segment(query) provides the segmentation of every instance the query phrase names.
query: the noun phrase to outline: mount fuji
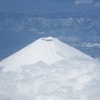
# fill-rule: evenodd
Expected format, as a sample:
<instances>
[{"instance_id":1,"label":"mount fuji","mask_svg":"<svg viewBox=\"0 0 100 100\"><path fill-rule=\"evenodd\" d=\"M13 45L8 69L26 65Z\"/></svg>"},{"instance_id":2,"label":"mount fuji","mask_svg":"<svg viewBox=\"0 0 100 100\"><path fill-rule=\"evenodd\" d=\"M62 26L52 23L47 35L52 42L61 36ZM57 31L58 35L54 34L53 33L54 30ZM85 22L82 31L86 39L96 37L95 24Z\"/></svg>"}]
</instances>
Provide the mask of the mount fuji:
<instances>
[{"instance_id":1,"label":"mount fuji","mask_svg":"<svg viewBox=\"0 0 100 100\"><path fill-rule=\"evenodd\" d=\"M17 52L0 62L0 66L2 67L6 67L3 69L7 70L11 70L9 69L15 70L19 68L21 66L28 65L36 63L40 61L42 61L47 64L51 64L53 63L64 59L67 60L70 58L75 57L90 58L91 58L91 57L72 47L66 44L55 38L49 37L45 38L41 38L32 43L24 48Z\"/></svg>"},{"instance_id":2,"label":"mount fuji","mask_svg":"<svg viewBox=\"0 0 100 100\"><path fill-rule=\"evenodd\" d=\"M32 43L21 50L12 55L5 59L0 62L0 100L99 100L100 98L100 61L99 59L95 59L68 45L55 38L49 37L45 37L47 38L41 38Z\"/></svg>"}]
</instances>

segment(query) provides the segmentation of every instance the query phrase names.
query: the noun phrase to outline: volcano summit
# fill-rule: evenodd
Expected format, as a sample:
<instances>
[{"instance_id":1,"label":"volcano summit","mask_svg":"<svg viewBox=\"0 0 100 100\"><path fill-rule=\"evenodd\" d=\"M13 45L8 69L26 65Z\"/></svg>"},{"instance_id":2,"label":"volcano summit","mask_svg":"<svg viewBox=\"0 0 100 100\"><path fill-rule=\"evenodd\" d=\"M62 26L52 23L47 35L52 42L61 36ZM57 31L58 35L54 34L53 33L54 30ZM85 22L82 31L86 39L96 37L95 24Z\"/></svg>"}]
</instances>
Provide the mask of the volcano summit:
<instances>
[{"instance_id":1,"label":"volcano summit","mask_svg":"<svg viewBox=\"0 0 100 100\"><path fill-rule=\"evenodd\" d=\"M6 67L3 69L11 70L9 69L14 70L18 69L18 67L26 65L30 65L41 61L47 64L51 64L53 63L64 59L67 60L70 58L75 57L90 58L89 56L74 48L66 44L55 38L49 37L45 38L41 38L30 44L24 48L17 52L5 59L0 62L0 67Z\"/></svg>"},{"instance_id":2,"label":"volcano summit","mask_svg":"<svg viewBox=\"0 0 100 100\"><path fill-rule=\"evenodd\" d=\"M5 59L0 62L0 68L1 66L0 75L0 100L99 100L100 98L100 61L96 59L94 59L78 50L66 44L55 38L49 37L45 38L41 38L27 46L21 50L12 55Z\"/></svg>"}]
</instances>

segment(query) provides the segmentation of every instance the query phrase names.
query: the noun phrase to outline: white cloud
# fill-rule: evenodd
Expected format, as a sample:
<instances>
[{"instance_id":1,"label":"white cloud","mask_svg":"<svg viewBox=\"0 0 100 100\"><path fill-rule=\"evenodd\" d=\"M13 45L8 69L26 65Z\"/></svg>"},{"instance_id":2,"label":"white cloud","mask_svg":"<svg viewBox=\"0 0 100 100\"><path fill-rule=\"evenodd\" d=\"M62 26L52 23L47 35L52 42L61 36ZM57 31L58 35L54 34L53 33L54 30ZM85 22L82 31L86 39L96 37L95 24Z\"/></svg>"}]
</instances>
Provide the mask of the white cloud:
<instances>
[{"instance_id":1,"label":"white cloud","mask_svg":"<svg viewBox=\"0 0 100 100\"><path fill-rule=\"evenodd\" d=\"M93 2L93 0L76 0L75 3L75 4L79 5L77 4L92 4Z\"/></svg>"},{"instance_id":2,"label":"white cloud","mask_svg":"<svg viewBox=\"0 0 100 100\"><path fill-rule=\"evenodd\" d=\"M100 7L100 2L98 2L96 3L95 4L96 7Z\"/></svg>"},{"instance_id":3,"label":"white cloud","mask_svg":"<svg viewBox=\"0 0 100 100\"><path fill-rule=\"evenodd\" d=\"M83 43L82 46L85 47L99 47L100 49L100 44L96 43L93 44L89 43Z\"/></svg>"},{"instance_id":4,"label":"white cloud","mask_svg":"<svg viewBox=\"0 0 100 100\"><path fill-rule=\"evenodd\" d=\"M24 66L23 66L18 70L14 72L13 71L9 71L4 73L1 71L0 72L0 100L99 100L100 96L100 62L99 60L79 58L75 57L76 58L71 58L67 61L64 61L62 60L51 65L48 65L42 62L37 63L32 65Z\"/></svg>"}]
</instances>

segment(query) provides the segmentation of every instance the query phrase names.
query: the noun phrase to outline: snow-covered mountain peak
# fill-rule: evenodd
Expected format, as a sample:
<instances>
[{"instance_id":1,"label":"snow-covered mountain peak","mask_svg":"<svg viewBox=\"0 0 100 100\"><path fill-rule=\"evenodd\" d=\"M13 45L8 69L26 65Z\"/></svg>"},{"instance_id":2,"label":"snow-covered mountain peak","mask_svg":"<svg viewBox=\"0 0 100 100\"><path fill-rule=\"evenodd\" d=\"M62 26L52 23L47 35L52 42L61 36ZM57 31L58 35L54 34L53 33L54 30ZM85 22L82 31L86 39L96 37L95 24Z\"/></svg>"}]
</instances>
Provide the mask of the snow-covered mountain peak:
<instances>
[{"instance_id":1,"label":"snow-covered mountain peak","mask_svg":"<svg viewBox=\"0 0 100 100\"><path fill-rule=\"evenodd\" d=\"M41 40L48 41L53 41L54 38L52 37L47 37L45 38L41 38Z\"/></svg>"},{"instance_id":2,"label":"snow-covered mountain peak","mask_svg":"<svg viewBox=\"0 0 100 100\"><path fill-rule=\"evenodd\" d=\"M17 52L0 62L0 67L4 67L4 69L5 71L10 70L15 70L19 68L20 66L29 65L36 63L41 61L47 64L51 64L53 63L64 59L65 60L69 60L71 58L75 57L90 58L89 56L74 48L66 44L55 38L49 37L45 37L47 38L41 38L32 43L24 48Z\"/></svg>"},{"instance_id":3,"label":"snow-covered mountain peak","mask_svg":"<svg viewBox=\"0 0 100 100\"><path fill-rule=\"evenodd\" d=\"M0 62L0 66L5 68L0 69L0 100L99 100L100 96L100 63L99 59L93 59L80 51L66 44L55 38L49 37L45 38L41 38L32 43L9 57Z\"/></svg>"}]
</instances>

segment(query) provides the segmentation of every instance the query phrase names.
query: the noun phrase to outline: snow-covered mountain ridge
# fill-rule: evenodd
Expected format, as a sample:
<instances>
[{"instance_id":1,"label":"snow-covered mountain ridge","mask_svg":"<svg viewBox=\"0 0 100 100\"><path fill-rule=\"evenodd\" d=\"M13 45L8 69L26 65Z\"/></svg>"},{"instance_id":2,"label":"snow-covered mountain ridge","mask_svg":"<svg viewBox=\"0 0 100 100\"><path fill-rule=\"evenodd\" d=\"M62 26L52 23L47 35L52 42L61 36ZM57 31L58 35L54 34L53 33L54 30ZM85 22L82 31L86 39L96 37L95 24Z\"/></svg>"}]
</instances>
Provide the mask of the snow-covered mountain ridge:
<instances>
[{"instance_id":1,"label":"snow-covered mountain ridge","mask_svg":"<svg viewBox=\"0 0 100 100\"><path fill-rule=\"evenodd\" d=\"M100 60L98 59L94 59L78 50L66 44L55 38L49 37L45 37L47 38L41 38L27 46L21 50L12 55L0 62L0 66L3 68L0 68L0 100L99 100L100 96Z\"/></svg>"},{"instance_id":2,"label":"snow-covered mountain ridge","mask_svg":"<svg viewBox=\"0 0 100 100\"><path fill-rule=\"evenodd\" d=\"M12 11L14 12L1 12L0 15L0 31L3 32L1 31L5 32L5 31L17 33L17 32L21 33L28 32L34 32L36 29L41 35L41 30L45 35L47 31L50 33L49 31L51 30L52 31L58 29L56 30L60 29L58 30L64 29L64 31L66 27L66 32L63 34L69 34L71 32L71 34L75 33L77 31L77 34L82 31L82 29L84 34L84 32L88 31L88 35L93 29L97 35L99 30L100 32L100 17L98 16L94 16L90 14L90 15L86 13L82 14L81 13L83 12L77 13L74 12L74 15L73 13L69 13L65 12L64 14L60 13L42 13L38 12L40 13L30 11L26 11L25 13L25 11L21 12L21 11L16 12ZM72 27L74 29L71 31ZM83 33L80 33L80 35L81 34ZM81 31L80 30L81 27ZM76 28L76 31L75 30Z\"/></svg>"},{"instance_id":3,"label":"snow-covered mountain ridge","mask_svg":"<svg viewBox=\"0 0 100 100\"><path fill-rule=\"evenodd\" d=\"M29 65L40 62L41 61L42 61L47 64L51 64L58 61L63 60L69 60L71 58L76 57L80 57L85 58L92 59L91 57L72 47L66 44L55 38L49 37L45 38L41 38L32 43L19 51L8 57L7 58L0 62L0 67L2 68L3 66L5 71L12 70L16 70L20 67L25 65Z\"/></svg>"}]
</instances>

